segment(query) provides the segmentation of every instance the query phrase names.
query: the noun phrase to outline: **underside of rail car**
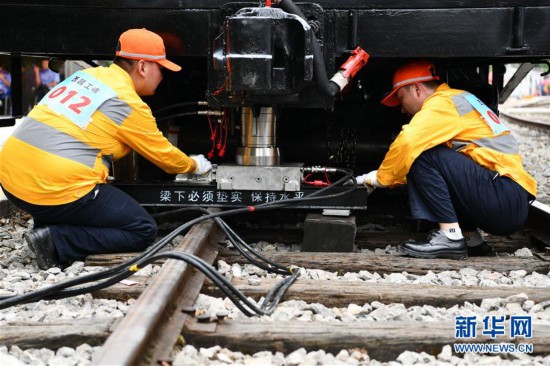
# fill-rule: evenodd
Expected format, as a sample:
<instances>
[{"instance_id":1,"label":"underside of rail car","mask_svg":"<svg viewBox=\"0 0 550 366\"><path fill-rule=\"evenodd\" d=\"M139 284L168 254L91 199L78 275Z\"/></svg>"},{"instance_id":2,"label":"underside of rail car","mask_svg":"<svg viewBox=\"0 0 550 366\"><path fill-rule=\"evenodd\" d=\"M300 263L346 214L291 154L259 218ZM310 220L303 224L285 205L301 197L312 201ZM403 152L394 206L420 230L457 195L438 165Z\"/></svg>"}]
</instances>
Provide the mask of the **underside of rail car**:
<instances>
[{"instance_id":1,"label":"underside of rail car","mask_svg":"<svg viewBox=\"0 0 550 366\"><path fill-rule=\"evenodd\" d=\"M360 175L378 166L393 139L408 120L399 110L381 106L380 101L391 89L392 73L401 63L416 59L427 59L434 63L441 78L451 86L473 92L496 111L523 77L537 64L547 64L550 57L550 0L513 1L509 0L418 0L414 1L352 0L284 1L277 5L261 2L154 0L81 0L77 2L66 0L1 0L0 6L3 16L0 35L0 52L10 55L12 75L12 118L3 119L5 124L21 115L21 58L26 56L49 57L54 61L83 60L92 65L113 59L118 36L128 28L146 28L163 36L169 58L182 66L180 73L166 72L156 95L143 99L150 105L162 132L184 152L207 155L216 166L212 173L202 177L168 175L139 156L134 154L115 164L112 169L113 183L130 193L142 204L152 206L184 206L191 205L233 207L306 196L336 177L332 168L346 168ZM366 209L367 191L358 189L348 195L301 205L308 208ZM356 55L358 47L368 54L347 86L332 94L325 84ZM511 81L504 85L506 66L513 63L521 64Z\"/></svg>"}]
</instances>

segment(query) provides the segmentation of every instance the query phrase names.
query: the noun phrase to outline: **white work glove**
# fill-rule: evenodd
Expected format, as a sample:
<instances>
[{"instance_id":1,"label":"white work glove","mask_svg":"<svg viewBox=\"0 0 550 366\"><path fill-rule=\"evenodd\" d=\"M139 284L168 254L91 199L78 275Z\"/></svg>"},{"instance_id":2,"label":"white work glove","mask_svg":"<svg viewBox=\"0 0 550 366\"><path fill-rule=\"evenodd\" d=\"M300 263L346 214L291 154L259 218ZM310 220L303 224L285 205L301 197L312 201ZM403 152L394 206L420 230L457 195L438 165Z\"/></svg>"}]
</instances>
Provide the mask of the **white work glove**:
<instances>
[{"instance_id":1,"label":"white work glove","mask_svg":"<svg viewBox=\"0 0 550 366\"><path fill-rule=\"evenodd\" d=\"M203 156L205 155L200 154L198 155L191 155L190 158L191 158L195 161L197 166L197 170L193 172L192 173L192 174L201 175L205 174L211 170L212 169L212 165L210 161Z\"/></svg>"},{"instance_id":2,"label":"white work glove","mask_svg":"<svg viewBox=\"0 0 550 366\"><path fill-rule=\"evenodd\" d=\"M366 174L361 175L357 177L356 178L357 184L361 184L370 187L372 187L381 188L385 186L381 185L377 178L377 169Z\"/></svg>"}]
</instances>

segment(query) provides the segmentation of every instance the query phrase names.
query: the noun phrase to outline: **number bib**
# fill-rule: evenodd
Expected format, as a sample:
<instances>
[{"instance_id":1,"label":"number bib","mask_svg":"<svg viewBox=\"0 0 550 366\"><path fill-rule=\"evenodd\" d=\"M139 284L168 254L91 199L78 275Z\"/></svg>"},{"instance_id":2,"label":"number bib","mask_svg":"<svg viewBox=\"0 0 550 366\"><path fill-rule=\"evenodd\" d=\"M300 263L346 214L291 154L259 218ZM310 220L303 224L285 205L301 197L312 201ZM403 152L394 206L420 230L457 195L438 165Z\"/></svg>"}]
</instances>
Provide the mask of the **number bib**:
<instances>
[{"instance_id":1,"label":"number bib","mask_svg":"<svg viewBox=\"0 0 550 366\"><path fill-rule=\"evenodd\" d=\"M107 100L116 96L116 93L109 87L94 77L82 71L78 71L49 91L39 104L47 105L51 109L56 112L63 115L84 130L91 120L92 114Z\"/></svg>"},{"instance_id":2,"label":"number bib","mask_svg":"<svg viewBox=\"0 0 550 366\"><path fill-rule=\"evenodd\" d=\"M504 132L509 130L502 122L495 113L480 100L474 95L466 92L464 95L465 99L481 114L481 116L494 133L494 135L498 135Z\"/></svg>"}]
</instances>

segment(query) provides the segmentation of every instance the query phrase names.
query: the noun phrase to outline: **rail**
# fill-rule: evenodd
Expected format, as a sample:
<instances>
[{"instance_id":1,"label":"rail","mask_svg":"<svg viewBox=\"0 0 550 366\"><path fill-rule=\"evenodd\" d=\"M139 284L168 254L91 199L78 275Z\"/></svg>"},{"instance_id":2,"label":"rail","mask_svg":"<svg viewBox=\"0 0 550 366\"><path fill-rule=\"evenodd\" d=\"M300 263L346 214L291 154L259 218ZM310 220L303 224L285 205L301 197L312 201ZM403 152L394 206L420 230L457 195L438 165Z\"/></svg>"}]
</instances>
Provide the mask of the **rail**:
<instances>
[{"instance_id":1,"label":"rail","mask_svg":"<svg viewBox=\"0 0 550 366\"><path fill-rule=\"evenodd\" d=\"M520 102L515 105L503 105L500 109L501 116L508 120L522 124L534 126L544 129L550 129L550 97L538 97L530 100Z\"/></svg>"},{"instance_id":2,"label":"rail","mask_svg":"<svg viewBox=\"0 0 550 366\"><path fill-rule=\"evenodd\" d=\"M137 365L152 363L146 360L158 360L166 359L187 317L186 309L192 306L202 287L205 276L193 270L191 266L180 261L171 259L164 264L161 271L144 291L134 306L107 340L94 363L99 364ZM217 229L217 224L210 220L196 225L188 232L183 241L176 249L188 254L198 255L203 259L212 263L217 255L212 246L223 238Z\"/></svg>"}]
</instances>

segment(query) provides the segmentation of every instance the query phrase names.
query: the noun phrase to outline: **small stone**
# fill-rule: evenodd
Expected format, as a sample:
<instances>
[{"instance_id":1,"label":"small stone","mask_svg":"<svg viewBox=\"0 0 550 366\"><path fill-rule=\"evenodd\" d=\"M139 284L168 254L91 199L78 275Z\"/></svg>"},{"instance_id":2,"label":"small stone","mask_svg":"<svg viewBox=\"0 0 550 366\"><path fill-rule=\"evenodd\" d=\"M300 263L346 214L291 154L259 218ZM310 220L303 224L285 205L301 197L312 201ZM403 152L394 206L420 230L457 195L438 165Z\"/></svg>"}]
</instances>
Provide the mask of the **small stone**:
<instances>
[{"instance_id":1,"label":"small stone","mask_svg":"<svg viewBox=\"0 0 550 366\"><path fill-rule=\"evenodd\" d=\"M205 348L200 348L200 349L199 353L203 356L209 358L207 359L212 359L221 348L220 346L213 346L215 347Z\"/></svg>"},{"instance_id":2,"label":"small stone","mask_svg":"<svg viewBox=\"0 0 550 366\"><path fill-rule=\"evenodd\" d=\"M222 353L220 352L216 354L216 358L220 361L228 364L232 364L234 361L230 356L225 353Z\"/></svg>"},{"instance_id":3,"label":"small stone","mask_svg":"<svg viewBox=\"0 0 550 366\"><path fill-rule=\"evenodd\" d=\"M528 300L528 295L524 293L519 293L519 294L508 296L504 301L505 304L512 303L519 303L521 304Z\"/></svg>"},{"instance_id":4,"label":"small stone","mask_svg":"<svg viewBox=\"0 0 550 366\"><path fill-rule=\"evenodd\" d=\"M54 268L49 268L46 272L50 274L56 275L61 273L61 269L57 267L52 267Z\"/></svg>"},{"instance_id":5,"label":"small stone","mask_svg":"<svg viewBox=\"0 0 550 366\"><path fill-rule=\"evenodd\" d=\"M519 257L532 257L533 255L530 249L526 248L522 248L520 249L519 249L514 252L514 256Z\"/></svg>"},{"instance_id":6,"label":"small stone","mask_svg":"<svg viewBox=\"0 0 550 366\"><path fill-rule=\"evenodd\" d=\"M220 274L224 274L230 270L230 265L225 262L226 261L220 260L218 262L218 271Z\"/></svg>"},{"instance_id":7,"label":"small stone","mask_svg":"<svg viewBox=\"0 0 550 366\"><path fill-rule=\"evenodd\" d=\"M70 274L76 274L81 273L84 267L84 262L78 261L71 263L71 266L67 267L64 271L65 273Z\"/></svg>"},{"instance_id":8,"label":"small stone","mask_svg":"<svg viewBox=\"0 0 550 366\"><path fill-rule=\"evenodd\" d=\"M532 300L527 300L523 303L522 308L526 311L530 311L531 309L535 304L536 303Z\"/></svg>"},{"instance_id":9,"label":"small stone","mask_svg":"<svg viewBox=\"0 0 550 366\"><path fill-rule=\"evenodd\" d=\"M75 350L71 348L67 347L62 347L57 350L56 355L58 357L62 357L66 358L71 357L75 354Z\"/></svg>"},{"instance_id":10,"label":"small stone","mask_svg":"<svg viewBox=\"0 0 550 366\"><path fill-rule=\"evenodd\" d=\"M442 349L441 353L437 356L438 358L439 359L445 361L450 361L452 356L452 350L450 345L445 345Z\"/></svg>"},{"instance_id":11,"label":"small stone","mask_svg":"<svg viewBox=\"0 0 550 366\"><path fill-rule=\"evenodd\" d=\"M242 270L239 264L233 264L231 267L231 273L234 277L239 278L243 276Z\"/></svg>"},{"instance_id":12,"label":"small stone","mask_svg":"<svg viewBox=\"0 0 550 366\"><path fill-rule=\"evenodd\" d=\"M302 363L302 362L305 358L307 354L307 352L304 348L300 348L289 354L286 358L287 365L298 365Z\"/></svg>"},{"instance_id":13,"label":"small stone","mask_svg":"<svg viewBox=\"0 0 550 366\"><path fill-rule=\"evenodd\" d=\"M515 302L513 303L509 303L505 305L510 314L516 315L520 315L524 313L524 309L522 307L520 303Z\"/></svg>"},{"instance_id":14,"label":"small stone","mask_svg":"<svg viewBox=\"0 0 550 366\"><path fill-rule=\"evenodd\" d=\"M422 359L417 353L409 351L404 351L397 357L397 361L401 362L404 365L412 365L416 363L417 362L422 361Z\"/></svg>"},{"instance_id":15,"label":"small stone","mask_svg":"<svg viewBox=\"0 0 550 366\"><path fill-rule=\"evenodd\" d=\"M350 355L348 351L349 350L343 349L336 355L336 358L337 360L345 362L350 356Z\"/></svg>"},{"instance_id":16,"label":"small stone","mask_svg":"<svg viewBox=\"0 0 550 366\"><path fill-rule=\"evenodd\" d=\"M514 270L516 271L511 271L509 275L510 275L511 278L516 279L522 278L526 276L527 272L528 271L522 270Z\"/></svg>"},{"instance_id":17,"label":"small stone","mask_svg":"<svg viewBox=\"0 0 550 366\"><path fill-rule=\"evenodd\" d=\"M490 298L486 299L483 299L479 307L487 311L494 310L498 310L500 306L502 306L504 299L500 298Z\"/></svg>"},{"instance_id":18,"label":"small stone","mask_svg":"<svg viewBox=\"0 0 550 366\"><path fill-rule=\"evenodd\" d=\"M259 278L248 278L248 284L252 286L259 286L261 283L261 279Z\"/></svg>"}]
</instances>

